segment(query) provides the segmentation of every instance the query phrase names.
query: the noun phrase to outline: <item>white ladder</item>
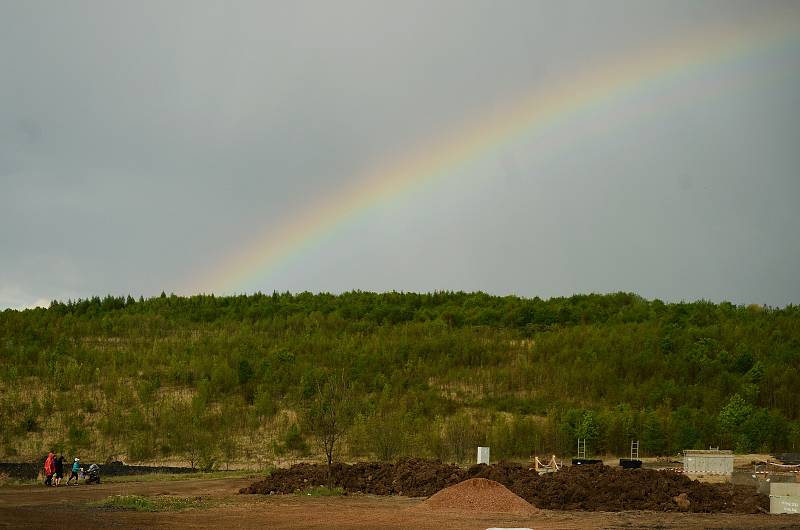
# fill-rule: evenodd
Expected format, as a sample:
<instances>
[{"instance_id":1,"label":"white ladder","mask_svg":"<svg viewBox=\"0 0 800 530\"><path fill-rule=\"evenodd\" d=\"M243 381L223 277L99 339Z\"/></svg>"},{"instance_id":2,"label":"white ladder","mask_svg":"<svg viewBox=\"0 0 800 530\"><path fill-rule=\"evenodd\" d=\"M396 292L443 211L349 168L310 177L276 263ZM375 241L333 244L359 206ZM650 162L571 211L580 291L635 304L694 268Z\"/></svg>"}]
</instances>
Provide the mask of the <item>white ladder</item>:
<instances>
[{"instance_id":1,"label":"white ladder","mask_svg":"<svg viewBox=\"0 0 800 530\"><path fill-rule=\"evenodd\" d=\"M578 442L578 458L581 459L585 459L586 457L586 440L584 439L580 439L579 437Z\"/></svg>"},{"instance_id":2,"label":"white ladder","mask_svg":"<svg viewBox=\"0 0 800 530\"><path fill-rule=\"evenodd\" d=\"M639 442L640 441L636 440L631 442L631 446L630 457L631 460L638 460L639 458Z\"/></svg>"}]
</instances>

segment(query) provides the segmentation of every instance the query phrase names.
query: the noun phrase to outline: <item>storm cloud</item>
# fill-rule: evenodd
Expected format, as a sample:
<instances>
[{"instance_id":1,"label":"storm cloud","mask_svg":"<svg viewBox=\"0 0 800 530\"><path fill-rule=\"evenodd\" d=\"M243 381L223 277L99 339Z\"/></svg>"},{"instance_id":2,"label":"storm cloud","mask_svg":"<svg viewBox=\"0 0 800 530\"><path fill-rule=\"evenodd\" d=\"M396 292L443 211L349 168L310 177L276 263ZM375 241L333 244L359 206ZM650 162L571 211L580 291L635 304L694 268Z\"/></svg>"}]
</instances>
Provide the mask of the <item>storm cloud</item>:
<instances>
[{"instance_id":1,"label":"storm cloud","mask_svg":"<svg viewBox=\"0 0 800 530\"><path fill-rule=\"evenodd\" d=\"M800 171L800 8L796 2L678 1L537 2L533 1L141 2L45 2L1 0L0 17L0 307L23 307L49 300L103 295L211 292L215 285L187 285L185 278L223 262L271 226L279 226L388 163L421 151L488 110L652 46L723 26L744 28L773 11L796 26L794 34L768 47L690 71L653 86L617 98L495 150L429 185L371 210L265 274L254 273L243 288L248 291L473 290L543 297L623 290L671 301L700 299L781 305L800 302Z\"/></svg>"}]
</instances>

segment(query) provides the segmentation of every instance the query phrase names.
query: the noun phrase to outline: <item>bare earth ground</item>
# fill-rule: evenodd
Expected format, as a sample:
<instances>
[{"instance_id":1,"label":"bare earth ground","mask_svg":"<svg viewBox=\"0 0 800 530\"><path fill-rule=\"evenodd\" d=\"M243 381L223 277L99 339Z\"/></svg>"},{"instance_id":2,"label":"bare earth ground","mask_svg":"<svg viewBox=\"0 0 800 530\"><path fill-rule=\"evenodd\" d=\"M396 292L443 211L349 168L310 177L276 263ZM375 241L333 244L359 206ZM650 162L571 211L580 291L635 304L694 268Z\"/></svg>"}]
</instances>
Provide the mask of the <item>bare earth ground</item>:
<instances>
[{"instance_id":1,"label":"bare earth ground","mask_svg":"<svg viewBox=\"0 0 800 530\"><path fill-rule=\"evenodd\" d=\"M424 510L419 507L423 499L416 498L357 495L342 497L313 497L290 495L236 495L237 490L252 483L250 478L194 479L175 481L106 483L100 485L53 488L37 486L0 487L0 528L45 528L69 526L87 528L256 528L303 529L307 528L386 529L485 529L489 527L527 527L539 529L725 528L800 529L800 515L782 515L691 514L646 512L572 512L546 511L532 517L501 514L482 514ZM107 511L87 505L112 495L132 495L148 496L170 495L184 497L201 497L210 507L160 513Z\"/></svg>"}]
</instances>

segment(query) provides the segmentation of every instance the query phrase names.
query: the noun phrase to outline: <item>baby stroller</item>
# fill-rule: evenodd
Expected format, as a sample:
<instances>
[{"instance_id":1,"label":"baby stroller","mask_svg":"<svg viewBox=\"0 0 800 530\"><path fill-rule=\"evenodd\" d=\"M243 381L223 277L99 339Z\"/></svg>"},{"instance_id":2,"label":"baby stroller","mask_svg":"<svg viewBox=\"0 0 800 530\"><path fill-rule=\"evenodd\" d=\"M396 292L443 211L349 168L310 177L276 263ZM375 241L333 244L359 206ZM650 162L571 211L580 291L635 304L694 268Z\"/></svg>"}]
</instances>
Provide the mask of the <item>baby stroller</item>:
<instances>
[{"instance_id":1,"label":"baby stroller","mask_svg":"<svg viewBox=\"0 0 800 530\"><path fill-rule=\"evenodd\" d=\"M84 474L85 478L85 484L90 484L95 483L99 484L100 482L99 466L93 463Z\"/></svg>"}]
</instances>

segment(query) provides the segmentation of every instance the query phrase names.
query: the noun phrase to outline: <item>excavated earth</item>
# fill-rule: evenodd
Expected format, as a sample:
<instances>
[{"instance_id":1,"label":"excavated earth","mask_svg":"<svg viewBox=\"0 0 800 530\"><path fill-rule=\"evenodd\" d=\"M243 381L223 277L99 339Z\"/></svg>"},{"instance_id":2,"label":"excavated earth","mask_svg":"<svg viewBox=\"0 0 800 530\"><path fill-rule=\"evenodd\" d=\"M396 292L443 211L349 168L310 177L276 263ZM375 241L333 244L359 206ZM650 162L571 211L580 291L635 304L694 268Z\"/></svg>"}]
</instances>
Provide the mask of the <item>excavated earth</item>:
<instances>
[{"instance_id":1,"label":"excavated earth","mask_svg":"<svg viewBox=\"0 0 800 530\"><path fill-rule=\"evenodd\" d=\"M529 503L497 482L482 478L472 478L439 491L416 507L417 511L435 510L451 510L488 513L509 513L519 515L534 515L538 510Z\"/></svg>"},{"instance_id":2,"label":"excavated earth","mask_svg":"<svg viewBox=\"0 0 800 530\"><path fill-rule=\"evenodd\" d=\"M752 487L702 483L673 472L644 469L624 469L599 465L565 467L558 472L542 476L522 465L502 462L494 465L475 465L466 469L438 461L418 459L404 459L394 463L379 463L333 464L332 469L333 484L350 493L428 497L443 489L473 478L482 478L496 481L537 508L559 510L613 511L638 510L677 511L719 513L762 513L768 511L769 501L767 496L758 494ZM328 467L316 464L299 464L287 469L277 469L265 479L241 489L239 493L268 494L283 494L296 492L328 483Z\"/></svg>"}]
</instances>

